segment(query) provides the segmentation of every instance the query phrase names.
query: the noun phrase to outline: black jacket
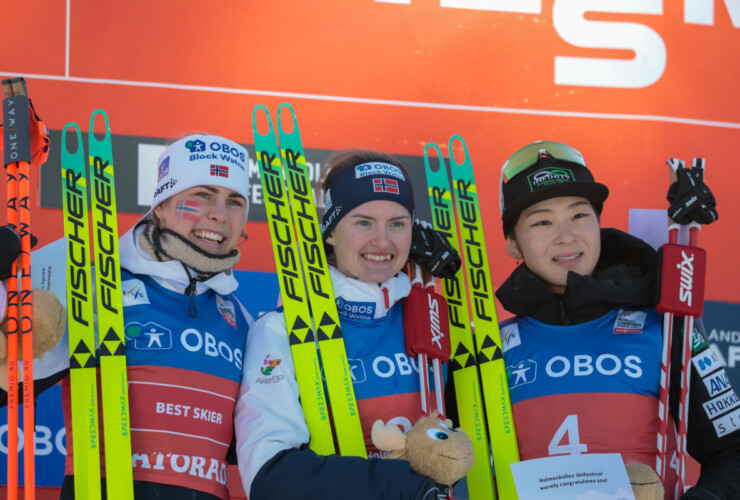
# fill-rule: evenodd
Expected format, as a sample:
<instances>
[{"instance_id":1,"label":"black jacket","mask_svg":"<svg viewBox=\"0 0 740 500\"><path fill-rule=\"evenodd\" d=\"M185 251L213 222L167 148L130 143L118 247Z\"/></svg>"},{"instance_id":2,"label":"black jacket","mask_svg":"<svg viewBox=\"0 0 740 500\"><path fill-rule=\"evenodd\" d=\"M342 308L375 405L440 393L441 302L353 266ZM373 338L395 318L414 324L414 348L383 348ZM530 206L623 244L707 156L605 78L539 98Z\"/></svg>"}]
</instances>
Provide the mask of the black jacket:
<instances>
[{"instance_id":1,"label":"black jacket","mask_svg":"<svg viewBox=\"0 0 740 500\"><path fill-rule=\"evenodd\" d=\"M616 308L629 307L642 308L655 306L658 295L658 254L642 240L615 229L602 229L601 256L592 276L583 276L572 272L568 274L566 289L562 296L548 291L541 280L523 264L517 267L495 294L506 310L518 316L527 316L552 325L566 325L583 323L597 318ZM740 498L740 432L732 432L720 438L702 405L712 398L697 372L692 370L690 388L687 450L701 465L701 473L697 485L689 490L681 499L731 500ZM680 371L683 321L676 317L674 324L670 381L670 409L673 419L677 421L680 384ZM710 347L705 346L693 354L697 355Z\"/></svg>"}]
</instances>

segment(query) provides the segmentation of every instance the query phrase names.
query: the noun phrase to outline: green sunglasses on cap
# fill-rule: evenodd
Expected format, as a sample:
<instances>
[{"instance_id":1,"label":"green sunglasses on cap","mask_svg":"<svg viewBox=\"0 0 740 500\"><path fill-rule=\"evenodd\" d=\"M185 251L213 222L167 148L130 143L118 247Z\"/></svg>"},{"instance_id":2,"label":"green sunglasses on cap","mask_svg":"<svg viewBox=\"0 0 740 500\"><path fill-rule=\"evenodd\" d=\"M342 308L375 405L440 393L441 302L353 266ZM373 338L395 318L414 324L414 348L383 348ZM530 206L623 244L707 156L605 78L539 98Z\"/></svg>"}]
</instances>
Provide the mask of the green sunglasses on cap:
<instances>
[{"instance_id":1,"label":"green sunglasses on cap","mask_svg":"<svg viewBox=\"0 0 740 500\"><path fill-rule=\"evenodd\" d=\"M547 154L558 160L571 162L586 167L585 161L581 153L577 150L567 145L558 142L550 141L537 141L520 149L513 154L502 167L501 178L502 184L507 182L517 175L531 166L536 164L540 155Z\"/></svg>"}]
</instances>

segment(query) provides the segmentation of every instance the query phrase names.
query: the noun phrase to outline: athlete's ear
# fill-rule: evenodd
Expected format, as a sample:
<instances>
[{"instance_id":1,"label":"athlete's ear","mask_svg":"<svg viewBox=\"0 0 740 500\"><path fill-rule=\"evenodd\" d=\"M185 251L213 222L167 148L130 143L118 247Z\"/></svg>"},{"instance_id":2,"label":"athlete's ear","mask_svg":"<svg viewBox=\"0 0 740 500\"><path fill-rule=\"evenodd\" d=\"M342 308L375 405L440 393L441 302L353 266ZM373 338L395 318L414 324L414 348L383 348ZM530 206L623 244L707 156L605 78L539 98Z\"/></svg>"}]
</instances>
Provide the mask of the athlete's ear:
<instances>
[{"instance_id":1,"label":"athlete's ear","mask_svg":"<svg viewBox=\"0 0 740 500\"><path fill-rule=\"evenodd\" d=\"M516 240L510 236L506 236L507 242L506 246L508 254L514 259L518 260L522 258L522 254L518 247Z\"/></svg>"},{"instance_id":2,"label":"athlete's ear","mask_svg":"<svg viewBox=\"0 0 740 500\"><path fill-rule=\"evenodd\" d=\"M334 237L333 238L334 232L333 232L326 238L325 242L330 245L335 246Z\"/></svg>"}]
</instances>

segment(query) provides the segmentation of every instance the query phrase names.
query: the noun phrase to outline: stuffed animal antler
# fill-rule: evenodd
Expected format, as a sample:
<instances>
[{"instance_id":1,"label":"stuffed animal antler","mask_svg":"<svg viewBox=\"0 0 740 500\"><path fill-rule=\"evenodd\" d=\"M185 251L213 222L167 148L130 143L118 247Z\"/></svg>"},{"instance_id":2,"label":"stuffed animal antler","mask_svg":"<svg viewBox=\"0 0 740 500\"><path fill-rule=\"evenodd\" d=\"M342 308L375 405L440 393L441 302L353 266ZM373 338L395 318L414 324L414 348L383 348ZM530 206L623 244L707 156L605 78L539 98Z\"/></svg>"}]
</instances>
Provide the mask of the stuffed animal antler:
<instances>
[{"instance_id":1,"label":"stuffed animal antler","mask_svg":"<svg viewBox=\"0 0 740 500\"><path fill-rule=\"evenodd\" d=\"M474 457L472 441L461 428L454 429L450 420L440 420L438 413L434 412L430 415L421 418L406 435L394 424L385 424L379 419L373 425L371 433L372 442L381 451L391 451L385 458L406 459L413 470L425 475L440 484L452 484L466 475L472 469Z\"/></svg>"}]
</instances>

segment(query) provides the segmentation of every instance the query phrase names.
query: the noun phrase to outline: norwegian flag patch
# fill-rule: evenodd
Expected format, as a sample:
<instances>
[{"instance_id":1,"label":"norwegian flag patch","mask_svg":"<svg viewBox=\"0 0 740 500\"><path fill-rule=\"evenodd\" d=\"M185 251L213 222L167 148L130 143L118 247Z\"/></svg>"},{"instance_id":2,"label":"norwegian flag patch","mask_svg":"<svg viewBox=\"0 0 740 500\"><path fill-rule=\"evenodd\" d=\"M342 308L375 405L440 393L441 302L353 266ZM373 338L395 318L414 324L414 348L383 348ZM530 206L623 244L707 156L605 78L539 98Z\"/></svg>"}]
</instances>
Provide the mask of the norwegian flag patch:
<instances>
[{"instance_id":1,"label":"norwegian flag patch","mask_svg":"<svg viewBox=\"0 0 740 500\"><path fill-rule=\"evenodd\" d=\"M393 194L399 194L399 190L398 181L393 179L385 178L377 178L373 180L373 188L374 192L387 192Z\"/></svg>"},{"instance_id":2,"label":"norwegian flag patch","mask_svg":"<svg viewBox=\"0 0 740 500\"><path fill-rule=\"evenodd\" d=\"M211 165L210 168L210 175L213 176L224 177L228 178L229 176L229 167L227 166L215 165Z\"/></svg>"}]
</instances>

